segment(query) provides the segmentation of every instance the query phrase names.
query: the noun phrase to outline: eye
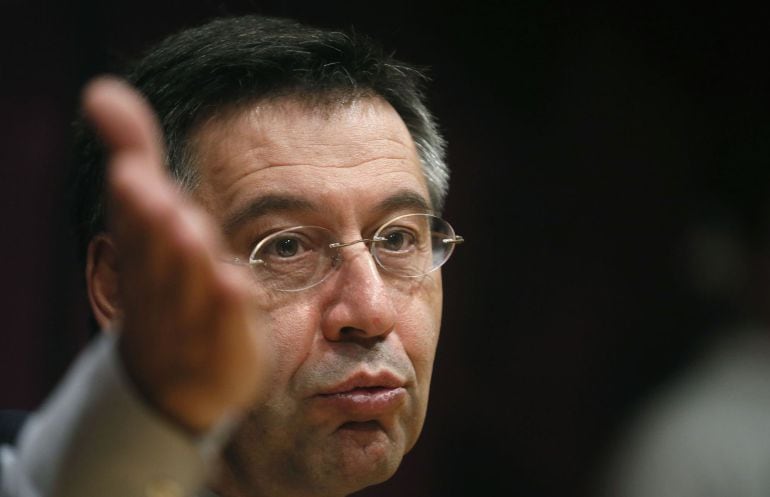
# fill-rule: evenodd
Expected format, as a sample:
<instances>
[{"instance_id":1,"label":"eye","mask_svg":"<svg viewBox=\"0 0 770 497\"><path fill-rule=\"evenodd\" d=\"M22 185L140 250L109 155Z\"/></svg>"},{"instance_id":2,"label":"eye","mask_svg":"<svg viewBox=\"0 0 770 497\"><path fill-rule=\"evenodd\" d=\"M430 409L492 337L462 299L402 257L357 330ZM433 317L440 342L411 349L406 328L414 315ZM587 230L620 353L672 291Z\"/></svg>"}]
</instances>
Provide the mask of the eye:
<instances>
[{"instance_id":1,"label":"eye","mask_svg":"<svg viewBox=\"0 0 770 497\"><path fill-rule=\"evenodd\" d=\"M266 255L279 257L280 258L289 258L294 257L310 248L307 244L302 242L296 235L290 235L288 234L279 236L264 246L262 250Z\"/></svg>"},{"instance_id":2,"label":"eye","mask_svg":"<svg viewBox=\"0 0 770 497\"><path fill-rule=\"evenodd\" d=\"M282 257L290 257L295 255L299 249L299 244L296 239L288 238L283 238L285 239L278 240L275 245L275 250L278 255Z\"/></svg>"},{"instance_id":3,"label":"eye","mask_svg":"<svg viewBox=\"0 0 770 497\"><path fill-rule=\"evenodd\" d=\"M402 229L394 229L382 234L381 237L385 239L380 244L381 249L397 252L401 252L410 250L415 245L416 241L414 234L409 231Z\"/></svg>"}]
</instances>

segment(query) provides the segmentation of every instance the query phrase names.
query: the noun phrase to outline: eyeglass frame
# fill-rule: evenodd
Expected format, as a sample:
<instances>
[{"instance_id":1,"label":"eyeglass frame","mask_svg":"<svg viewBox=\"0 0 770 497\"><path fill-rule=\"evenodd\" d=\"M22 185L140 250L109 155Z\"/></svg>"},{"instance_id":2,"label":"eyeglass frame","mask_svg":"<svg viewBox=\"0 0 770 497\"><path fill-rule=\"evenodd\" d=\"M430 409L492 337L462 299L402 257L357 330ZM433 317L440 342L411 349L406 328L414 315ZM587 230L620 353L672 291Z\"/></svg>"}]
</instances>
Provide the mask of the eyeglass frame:
<instances>
[{"instance_id":1,"label":"eyeglass frame","mask_svg":"<svg viewBox=\"0 0 770 497\"><path fill-rule=\"evenodd\" d=\"M328 244L327 249L334 251L334 255L330 256L332 263L331 267L336 268L342 263L343 259L340 254L340 249L360 243L368 244L370 254L378 267L387 272L405 278L418 278L423 277L439 269L448 261L457 245L464 243L464 237L455 233L454 229L450 223L442 218L431 213L418 212L403 214L389 219L377 228L372 238L363 238L347 242L335 242ZM451 229L452 237L441 239L442 243L451 245L449 252L441 263L432 268L428 271L417 275L410 275L398 274L383 265L373 251L376 243L385 242L387 238L376 236L381 230L390 224L403 218L417 215L439 219ZM254 259L254 255L261 249L265 241L283 233L309 228L320 229L334 235L333 231L321 226L307 225L300 225L285 228L270 234L258 242L250 252L248 261L241 260L238 256L226 261L235 265L253 267L258 264L266 264L262 259ZM319 285L333 272L329 270L320 280L304 287L296 289L273 289L277 291L290 293L303 291Z\"/></svg>"}]
</instances>

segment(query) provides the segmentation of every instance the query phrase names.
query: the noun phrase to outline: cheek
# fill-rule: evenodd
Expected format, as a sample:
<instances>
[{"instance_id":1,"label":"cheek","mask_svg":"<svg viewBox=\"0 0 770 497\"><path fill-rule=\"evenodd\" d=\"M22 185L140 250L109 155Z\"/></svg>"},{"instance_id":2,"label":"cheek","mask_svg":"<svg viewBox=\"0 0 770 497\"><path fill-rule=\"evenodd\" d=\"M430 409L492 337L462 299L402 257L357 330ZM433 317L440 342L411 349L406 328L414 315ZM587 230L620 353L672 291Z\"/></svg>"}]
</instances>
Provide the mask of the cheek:
<instances>
[{"instance_id":1,"label":"cheek","mask_svg":"<svg viewBox=\"0 0 770 497\"><path fill-rule=\"evenodd\" d=\"M417 380L422 394L426 393L429 386L435 355L439 332L439 323L433 320L423 319L414 327L410 326L406 326L400 337L407 354L414 367Z\"/></svg>"},{"instance_id":2,"label":"cheek","mask_svg":"<svg viewBox=\"0 0 770 497\"><path fill-rule=\"evenodd\" d=\"M401 314L401 339L415 369L422 393L427 395L441 324L442 300L441 282L440 274L433 278L427 279L421 287L417 297L412 299L408 311Z\"/></svg>"},{"instance_id":3,"label":"cheek","mask_svg":"<svg viewBox=\"0 0 770 497\"><path fill-rule=\"evenodd\" d=\"M409 312L402 313L402 323L400 338L414 368L416 379L414 403L402 419L402 425L405 435L405 450L409 451L416 443L423 426L427 410L434 359L439 335L441 316L441 294L439 285L437 291L424 294L422 298L414 300Z\"/></svg>"},{"instance_id":4,"label":"cheek","mask_svg":"<svg viewBox=\"0 0 770 497\"><path fill-rule=\"evenodd\" d=\"M319 322L320 316L318 308L305 301L296 299L296 295L291 295L293 301L281 304L274 300L272 306L262 309L267 316L268 325L265 330L273 358L273 379L271 383L274 391L279 391L289 394L292 388L292 381L298 371L311 355L314 342L320 326Z\"/></svg>"}]
</instances>

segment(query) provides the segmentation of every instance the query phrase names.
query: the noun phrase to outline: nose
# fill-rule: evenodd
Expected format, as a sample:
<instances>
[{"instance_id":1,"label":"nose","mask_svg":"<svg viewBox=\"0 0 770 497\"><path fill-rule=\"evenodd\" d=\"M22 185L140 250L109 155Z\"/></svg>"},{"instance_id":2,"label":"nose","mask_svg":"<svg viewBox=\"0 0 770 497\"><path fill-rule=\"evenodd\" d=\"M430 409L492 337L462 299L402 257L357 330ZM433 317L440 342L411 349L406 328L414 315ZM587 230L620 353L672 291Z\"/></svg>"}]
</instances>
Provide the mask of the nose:
<instances>
[{"instance_id":1,"label":"nose","mask_svg":"<svg viewBox=\"0 0 770 497\"><path fill-rule=\"evenodd\" d=\"M348 341L369 342L383 339L394 329L397 313L393 299L393 292L384 281L376 263L364 244L343 248L341 264L331 289L333 293L323 315L321 326L325 339L332 341Z\"/></svg>"}]
</instances>

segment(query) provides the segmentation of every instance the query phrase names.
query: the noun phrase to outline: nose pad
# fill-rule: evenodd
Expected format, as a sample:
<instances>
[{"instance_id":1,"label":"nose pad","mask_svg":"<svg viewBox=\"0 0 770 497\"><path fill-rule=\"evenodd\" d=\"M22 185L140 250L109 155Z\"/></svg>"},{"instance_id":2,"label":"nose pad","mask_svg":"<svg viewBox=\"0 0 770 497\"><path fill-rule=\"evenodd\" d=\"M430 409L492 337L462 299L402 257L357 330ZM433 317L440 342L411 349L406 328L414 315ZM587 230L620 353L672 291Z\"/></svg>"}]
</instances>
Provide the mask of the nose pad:
<instances>
[{"instance_id":1,"label":"nose pad","mask_svg":"<svg viewBox=\"0 0 770 497\"><path fill-rule=\"evenodd\" d=\"M344 260L341 254L337 251L338 252L331 256L331 264L332 268L336 269L340 267Z\"/></svg>"}]
</instances>

